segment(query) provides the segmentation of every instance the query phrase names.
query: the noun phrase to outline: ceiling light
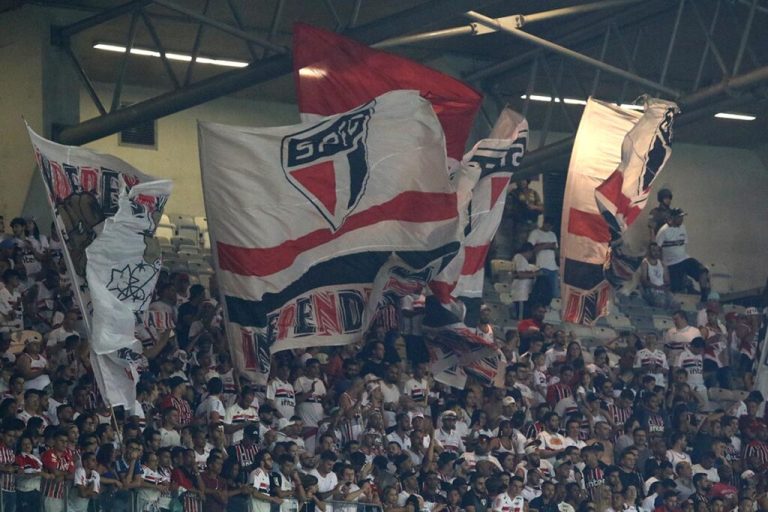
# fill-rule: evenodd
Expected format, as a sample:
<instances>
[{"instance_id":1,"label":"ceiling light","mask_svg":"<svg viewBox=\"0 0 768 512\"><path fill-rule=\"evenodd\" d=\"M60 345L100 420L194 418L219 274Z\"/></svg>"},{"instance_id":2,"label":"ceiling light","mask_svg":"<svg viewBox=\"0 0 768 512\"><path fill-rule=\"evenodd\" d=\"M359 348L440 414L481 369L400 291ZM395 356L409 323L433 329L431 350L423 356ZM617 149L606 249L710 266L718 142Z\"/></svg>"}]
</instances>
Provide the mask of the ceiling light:
<instances>
[{"instance_id":1,"label":"ceiling light","mask_svg":"<svg viewBox=\"0 0 768 512\"><path fill-rule=\"evenodd\" d=\"M573 105L586 105L586 101L578 99L570 98L563 98L555 97L554 102L559 103L562 101L563 103ZM535 94L530 94L530 101L545 102L552 102L553 100L551 96ZM526 99L528 96L524 94L521 95L521 99Z\"/></svg>"},{"instance_id":2,"label":"ceiling light","mask_svg":"<svg viewBox=\"0 0 768 512\"><path fill-rule=\"evenodd\" d=\"M642 111L644 110L644 106L640 105L630 104L619 104L620 108L626 109L629 110Z\"/></svg>"},{"instance_id":3,"label":"ceiling light","mask_svg":"<svg viewBox=\"0 0 768 512\"><path fill-rule=\"evenodd\" d=\"M198 56L194 59L196 63L214 65L226 67L235 67L240 68L249 66L249 62L226 59L217 59L209 57ZM93 45L94 49L119 53L126 53L126 47L109 43L97 43ZM149 49L133 47L130 51L131 54L158 58L161 58L161 53L157 51ZM165 57L170 60L186 62L191 62L193 58L190 54L172 53L166 52Z\"/></svg>"},{"instance_id":4,"label":"ceiling light","mask_svg":"<svg viewBox=\"0 0 768 512\"><path fill-rule=\"evenodd\" d=\"M752 121L756 119L756 117L751 115L743 114L730 113L726 113L720 112L722 113L718 113L713 117L724 119L738 120L747 121Z\"/></svg>"}]
</instances>

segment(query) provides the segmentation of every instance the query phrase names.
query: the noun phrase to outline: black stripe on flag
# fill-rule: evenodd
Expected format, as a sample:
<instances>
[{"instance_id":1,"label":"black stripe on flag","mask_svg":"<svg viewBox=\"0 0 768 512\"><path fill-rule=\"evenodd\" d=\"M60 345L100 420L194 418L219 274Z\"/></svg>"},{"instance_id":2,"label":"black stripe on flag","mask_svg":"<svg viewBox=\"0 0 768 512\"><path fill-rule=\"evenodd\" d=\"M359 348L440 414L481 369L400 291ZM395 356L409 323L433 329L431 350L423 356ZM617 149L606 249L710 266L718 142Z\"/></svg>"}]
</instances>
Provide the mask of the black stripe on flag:
<instances>
[{"instance_id":1,"label":"black stripe on flag","mask_svg":"<svg viewBox=\"0 0 768 512\"><path fill-rule=\"evenodd\" d=\"M392 251L372 251L342 256L320 263L312 267L299 279L278 293L265 293L260 301L250 300L228 295L226 297L229 320L241 325L262 328L266 326L267 314L281 307L293 299L315 289L335 285L373 283L378 272L392 254ZM400 251L395 253L411 268L424 268L434 261L443 258L437 273L453 258L461 245L457 242L452 242L431 251ZM428 279L434 276L424 276Z\"/></svg>"},{"instance_id":2,"label":"black stripe on flag","mask_svg":"<svg viewBox=\"0 0 768 512\"><path fill-rule=\"evenodd\" d=\"M597 264L592 264L571 259L566 258L563 271L563 282L568 285L585 290L591 290L603 281L604 277L603 265Z\"/></svg>"}]
</instances>

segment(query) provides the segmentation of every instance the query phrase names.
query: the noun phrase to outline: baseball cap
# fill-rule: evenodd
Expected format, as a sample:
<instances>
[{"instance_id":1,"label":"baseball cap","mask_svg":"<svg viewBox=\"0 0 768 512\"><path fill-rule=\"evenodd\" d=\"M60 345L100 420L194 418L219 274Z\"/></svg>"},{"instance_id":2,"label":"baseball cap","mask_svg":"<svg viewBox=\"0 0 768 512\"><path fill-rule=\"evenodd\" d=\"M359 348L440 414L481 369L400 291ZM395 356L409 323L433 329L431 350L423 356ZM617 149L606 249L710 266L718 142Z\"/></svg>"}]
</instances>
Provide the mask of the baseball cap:
<instances>
[{"instance_id":1,"label":"baseball cap","mask_svg":"<svg viewBox=\"0 0 768 512\"><path fill-rule=\"evenodd\" d=\"M669 212L670 217L684 217L689 214L687 214L682 208L672 208Z\"/></svg>"},{"instance_id":2,"label":"baseball cap","mask_svg":"<svg viewBox=\"0 0 768 512\"><path fill-rule=\"evenodd\" d=\"M516 404L516 401L514 397L508 396L504 398L502 402L504 406L508 406Z\"/></svg>"},{"instance_id":3,"label":"baseball cap","mask_svg":"<svg viewBox=\"0 0 768 512\"><path fill-rule=\"evenodd\" d=\"M447 410L442 413L441 418L444 419L456 419L457 417L455 411L451 410Z\"/></svg>"},{"instance_id":4,"label":"baseball cap","mask_svg":"<svg viewBox=\"0 0 768 512\"><path fill-rule=\"evenodd\" d=\"M257 436L259 432L259 428L258 425L253 424L249 424L245 426L243 430L244 436L249 437Z\"/></svg>"}]
</instances>

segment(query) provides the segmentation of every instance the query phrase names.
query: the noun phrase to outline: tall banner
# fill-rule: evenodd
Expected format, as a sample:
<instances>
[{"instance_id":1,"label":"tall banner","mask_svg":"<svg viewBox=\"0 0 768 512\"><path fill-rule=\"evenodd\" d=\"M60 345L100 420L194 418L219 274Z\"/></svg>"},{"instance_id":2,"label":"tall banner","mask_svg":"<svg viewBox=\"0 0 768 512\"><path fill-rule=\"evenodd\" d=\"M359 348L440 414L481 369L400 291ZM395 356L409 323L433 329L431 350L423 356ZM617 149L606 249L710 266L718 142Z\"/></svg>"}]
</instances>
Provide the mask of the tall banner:
<instances>
[{"instance_id":1,"label":"tall banner","mask_svg":"<svg viewBox=\"0 0 768 512\"><path fill-rule=\"evenodd\" d=\"M458 250L462 234L457 209L457 197L447 174L444 134L429 102L420 97L417 91L393 91L341 114L292 126L261 128L245 128L203 123L199 127L201 168L208 220L228 322L227 327L234 358L251 381L264 382L271 353L302 347L339 345L358 341L372 320L369 305L385 302L387 295L409 293L431 279Z\"/></svg>"},{"instance_id":2,"label":"tall banner","mask_svg":"<svg viewBox=\"0 0 768 512\"><path fill-rule=\"evenodd\" d=\"M169 180L157 180L142 173L120 159L81 148L60 145L44 139L28 128L35 155L53 212L55 226L64 244L64 257L73 282L73 290L89 334L93 367L104 400L111 406L123 405L130 411L135 403L136 364L142 348L135 338L135 325L143 323L161 267L160 249L153 236L173 186Z\"/></svg>"},{"instance_id":3,"label":"tall banner","mask_svg":"<svg viewBox=\"0 0 768 512\"><path fill-rule=\"evenodd\" d=\"M484 266L491 243L500 224L504 209L510 178L521 162L526 150L528 138L528 124L523 116L509 108L504 108L488 138L479 141L463 158L461 164L465 172L478 178L471 192L471 199L467 207L465 237L460 252L430 284L432 290L442 303L446 304L459 297L481 298L483 292Z\"/></svg>"},{"instance_id":4,"label":"tall banner","mask_svg":"<svg viewBox=\"0 0 768 512\"><path fill-rule=\"evenodd\" d=\"M590 98L587 103L576 136L569 166L564 200L561 233L561 256L563 307L563 321L592 325L599 317L607 314L614 288L608 277L629 278L633 270L627 268L628 260L622 250L622 236L646 205L650 189L670 155L673 118L679 111L677 104L657 99L646 99L644 112L623 109L615 105Z\"/></svg>"},{"instance_id":5,"label":"tall banner","mask_svg":"<svg viewBox=\"0 0 768 512\"><path fill-rule=\"evenodd\" d=\"M389 91L408 89L418 90L432 105L445 133L447 156L455 161L461 160L465 150L465 145L476 114L482 101L482 95L465 83L408 59L382 51L373 49L353 40L325 30L299 23L293 26L293 59L300 111L304 114L327 116L347 111Z\"/></svg>"}]
</instances>

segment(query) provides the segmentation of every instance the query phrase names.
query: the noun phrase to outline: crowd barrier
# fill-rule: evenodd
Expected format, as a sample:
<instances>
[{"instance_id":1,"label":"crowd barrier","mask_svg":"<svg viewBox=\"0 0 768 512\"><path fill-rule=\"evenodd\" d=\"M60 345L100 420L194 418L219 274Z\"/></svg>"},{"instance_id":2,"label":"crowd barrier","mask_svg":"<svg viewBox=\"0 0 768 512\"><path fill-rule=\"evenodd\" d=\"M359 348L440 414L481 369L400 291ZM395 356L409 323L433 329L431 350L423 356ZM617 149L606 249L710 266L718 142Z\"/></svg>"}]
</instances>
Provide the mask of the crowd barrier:
<instances>
[{"instance_id":1,"label":"crowd barrier","mask_svg":"<svg viewBox=\"0 0 768 512\"><path fill-rule=\"evenodd\" d=\"M46 503L44 498L39 491L21 492L12 492L0 491L0 512L78 512L82 510L86 512L161 512L168 509L162 509L153 504L148 504L138 499L138 491L120 491L116 493L103 494L91 499L85 509L73 506L69 502L69 494L74 490L70 488L65 490L65 499ZM370 503L335 501L326 501L326 512L383 512L381 505ZM298 500L286 500L280 505L272 505L271 512L298 512L302 509ZM175 512L182 512L182 506L174 504L170 509ZM204 503L201 511L205 511Z\"/></svg>"}]
</instances>

